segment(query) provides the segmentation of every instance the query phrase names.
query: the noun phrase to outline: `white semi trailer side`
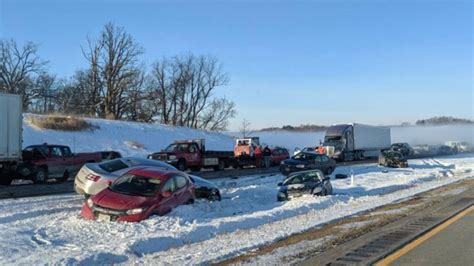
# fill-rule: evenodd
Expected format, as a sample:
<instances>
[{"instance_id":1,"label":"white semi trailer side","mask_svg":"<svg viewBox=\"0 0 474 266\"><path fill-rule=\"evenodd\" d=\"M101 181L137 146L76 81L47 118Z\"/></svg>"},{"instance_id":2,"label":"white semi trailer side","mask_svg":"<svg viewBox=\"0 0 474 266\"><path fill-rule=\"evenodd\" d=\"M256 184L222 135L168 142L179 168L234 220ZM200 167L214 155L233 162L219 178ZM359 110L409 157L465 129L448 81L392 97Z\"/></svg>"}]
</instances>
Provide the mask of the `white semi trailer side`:
<instances>
[{"instance_id":1,"label":"white semi trailer side","mask_svg":"<svg viewBox=\"0 0 474 266\"><path fill-rule=\"evenodd\" d=\"M20 96L16 95L0 93L0 185L9 185L12 181L13 177L13 173L18 163L21 159L22 147L22 101Z\"/></svg>"}]
</instances>

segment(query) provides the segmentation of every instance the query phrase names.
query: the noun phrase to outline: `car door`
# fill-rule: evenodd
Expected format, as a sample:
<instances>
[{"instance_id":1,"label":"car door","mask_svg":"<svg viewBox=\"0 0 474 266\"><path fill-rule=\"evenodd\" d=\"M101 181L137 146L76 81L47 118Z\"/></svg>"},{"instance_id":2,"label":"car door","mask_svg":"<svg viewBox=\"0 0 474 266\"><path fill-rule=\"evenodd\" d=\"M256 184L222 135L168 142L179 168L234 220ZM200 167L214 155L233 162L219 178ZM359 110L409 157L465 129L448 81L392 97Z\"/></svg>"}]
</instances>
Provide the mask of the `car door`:
<instances>
[{"instance_id":1,"label":"car door","mask_svg":"<svg viewBox=\"0 0 474 266\"><path fill-rule=\"evenodd\" d=\"M76 173L79 169L81 166L76 165L76 163L73 157L73 155L69 147L64 147L61 147L61 149L64 159L65 170L66 170L71 174Z\"/></svg>"},{"instance_id":2,"label":"car door","mask_svg":"<svg viewBox=\"0 0 474 266\"><path fill-rule=\"evenodd\" d=\"M189 166L200 166L201 164L201 155L198 146L194 143L189 146L189 147L186 160L187 160Z\"/></svg>"},{"instance_id":3,"label":"car door","mask_svg":"<svg viewBox=\"0 0 474 266\"><path fill-rule=\"evenodd\" d=\"M160 214L158 215L163 215L169 212L177 205L176 201L176 197L174 197L174 193L176 190L175 180L173 176L171 176L166 180L161 189L160 192L162 196L159 204L156 208L156 213ZM165 197L162 195L166 192L170 193L170 197Z\"/></svg>"},{"instance_id":4,"label":"car door","mask_svg":"<svg viewBox=\"0 0 474 266\"><path fill-rule=\"evenodd\" d=\"M66 160L61 149L61 147L57 146L50 146L49 149L48 161L47 166L48 164L48 170L50 177L62 177L66 169Z\"/></svg>"},{"instance_id":5,"label":"car door","mask_svg":"<svg viewBox=\"0 0 474 266\"><path fill-rule=\"evenodd\" d=\"M189 183L189 179L182 175L174 175L175 185L176 183L176 189L174 193L174 196L176 200L176 205L180 205L185 203L189 201L190 197L191 196L189 191L188 190Z\"/></svg>"},{"instance_id":6,"label":"car door","mask_svg":"<svg viewBox=\"0 0 474 266\"><path fill-rule=\"evenodd\" d=\"M322 172L327 173L329 173L329 168L331 168L331 172L333 170L333 166L331 161L329 157L324 155L319 156L321 157L321 164L323 168L324 166L324 171Z\"/></svg>"},{"instance_id":7,"label":"car door","mask_svg":"<svg viewBox=\"0 0 474 266\"><path fill-rule=\"evenodd\" d=\"M274 164L279 164L281 160L280 159L281 154L279 149L276 149L272 151L271 160L273 165Z\"/></svg>"}]
</instances>

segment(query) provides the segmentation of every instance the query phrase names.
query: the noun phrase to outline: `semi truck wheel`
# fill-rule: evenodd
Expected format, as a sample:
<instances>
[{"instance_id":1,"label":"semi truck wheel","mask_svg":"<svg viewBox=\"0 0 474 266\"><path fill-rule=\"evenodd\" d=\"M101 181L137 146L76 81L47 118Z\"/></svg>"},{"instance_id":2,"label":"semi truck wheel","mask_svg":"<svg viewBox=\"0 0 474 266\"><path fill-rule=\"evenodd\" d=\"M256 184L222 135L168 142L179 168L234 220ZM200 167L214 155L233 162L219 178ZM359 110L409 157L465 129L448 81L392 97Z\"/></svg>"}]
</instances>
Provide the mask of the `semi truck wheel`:
<instances>
[{"instance_id":1,"label":"semi truck wheel","mask_svg":"<svg viewBox=\"0 0 474 266\"><path fill-rule=\"evenodd\" d=\"M44 183L47 181L48 177L48 173L46 169L44 168L39 168L37 172L34 175L32 179L35 184L39 184Z\"/></svg>"}]
</instances>

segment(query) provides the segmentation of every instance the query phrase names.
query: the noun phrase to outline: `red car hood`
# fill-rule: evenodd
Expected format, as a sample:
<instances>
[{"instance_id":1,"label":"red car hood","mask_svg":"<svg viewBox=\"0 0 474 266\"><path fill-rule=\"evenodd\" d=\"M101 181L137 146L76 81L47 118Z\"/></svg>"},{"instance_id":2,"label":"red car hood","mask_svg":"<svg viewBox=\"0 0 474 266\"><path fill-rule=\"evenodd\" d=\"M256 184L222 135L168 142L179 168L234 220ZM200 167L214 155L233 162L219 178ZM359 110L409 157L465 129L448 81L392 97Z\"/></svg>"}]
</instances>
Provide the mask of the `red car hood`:
<instances>
[{"instance_id":1,"label":"red car hood","mask_svg":"<svg viewBox=\"0 0 474 266\"><path fill-rule=\"evenodd\" d=\"M102 207L119 210L124 210L128 209L144 207L148 206L148 203L155 197L147 197L132 195L128 195L115 192L108 189L106 189L92 197L94 204Z\"/></svg>"}]
</instances>

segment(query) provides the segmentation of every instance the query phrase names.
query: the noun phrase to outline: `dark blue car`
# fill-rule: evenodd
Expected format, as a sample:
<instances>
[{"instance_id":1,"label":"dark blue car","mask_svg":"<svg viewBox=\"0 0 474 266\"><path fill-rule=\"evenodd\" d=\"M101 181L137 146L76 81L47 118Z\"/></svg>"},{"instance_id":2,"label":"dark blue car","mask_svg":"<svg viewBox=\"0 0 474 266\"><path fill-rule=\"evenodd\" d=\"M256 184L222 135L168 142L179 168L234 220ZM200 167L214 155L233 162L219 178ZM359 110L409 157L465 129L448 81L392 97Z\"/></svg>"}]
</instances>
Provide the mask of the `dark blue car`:
<instances>
[{"instance_id":1,"label":"dark blue car","mask_svg":"<svg viewBox=\"0 0 474 266\"><path fill-rule=\"evenodd\" d=\"M330 180L330 178L325 176L321 171L317 170L311 170L309 171L305 171L292 174L286 178L283 182L279 184L280 188L277 195L277 201L285 201L290 199L293 197L300 196L304 194L319 196L323 196L332 194L332 186Z\"/></svg>"},{"instance_id":2,"label":"dark blue car","mask_svg":"<svg viewBox=\"0 0 474 266\"><path fill-rule=\"evenodd\" d=\"M280 165L280 172L285 175L288 175L295 172L311 170L317 169L328 175L332 173L336 167L336 162L332 159L325 155L314 152L305 152L303 151L293 156L289 159L282 161Z\"/></svg>"}]
</instances>

